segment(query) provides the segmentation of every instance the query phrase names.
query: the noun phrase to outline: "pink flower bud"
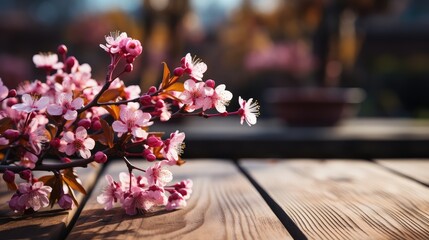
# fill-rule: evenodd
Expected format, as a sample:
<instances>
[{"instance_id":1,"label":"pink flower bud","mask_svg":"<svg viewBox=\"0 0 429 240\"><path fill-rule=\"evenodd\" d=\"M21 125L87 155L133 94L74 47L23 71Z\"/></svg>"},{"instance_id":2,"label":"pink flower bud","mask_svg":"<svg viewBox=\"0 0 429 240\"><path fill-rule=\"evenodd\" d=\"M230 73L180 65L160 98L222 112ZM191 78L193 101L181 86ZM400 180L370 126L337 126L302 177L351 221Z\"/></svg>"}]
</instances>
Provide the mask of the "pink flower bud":
<instances>
[{"instance_id":1,"label":"pink flower bud","mask_svg":"<svg viewBox=\"0 0 429 240\"><path fill-rule=\"evenodd\" d=\"M18 101L16 98L9 98L7 101L7 107L11 107L19 102Z\"/></svg>"},{"instance_id":2,"label":"pink flower bud","mask_svg":"<svg viewBox=\"0 0 429 240\"><path fill-rule=\"evenodd\" d=\"M13 140L19 137L20 135L19 131L17 130L11 129L7 129L3 134L3 135L6 139Z\"/></svg>"},{"instance_id":3,"label":"pink flower bud","mask_svg":"<svg viewBox=\"0 0 429 240\"><path fill-rule=\"evenodd\" d=\"M64 44L60 44L62 45L59 45L57 49L57 53L60 55L62 55L66 54L68 50L66 46Z\"/></svg>"},{"instance_id":4,"label":"pink flower bud","mask_svg":"<svg viewBox=\"0 0 429 240\"><path fill-rule=\"evenodd\" d=\"M147 94L152 94L156 92L157 90L158 89L154 86L151 86L148 90Z\"/></svg>"},{"instance_id":5,"label":"pink flower bud","mask_svg":"<svg viewBox=\"0 0 429 240\"><path fill-rule=\"evenodd\" d=\"M29 169L25 170L24 170L19 173L19 176L23 179L28 181L32 177L32 173L31 170L27 170Z\"/></svg>"},{"instance_id":6,"label":"pink flower bud","mask_svg":"<svg viewBox=\"0 0 429 240\"><path fill-rule=\"evenodd\" d=\"M144 94L146 95L142 95L139 100L140 100L140 103L144 106L150 105L152 102L151 103L152 99L152 97L150 95Z\"/></svg>"},{"instance_id":7,"label":"pink flower bud","mask_svg":"<svg viewBox=\"0 0 429 240\"><path fill-rule=\"evenodd\" d=\"M72 69L74 65L78 63L77 59L74 57L72 56L67 58L65 63L67 68L68 69Z\"/></svg>"},{"instance_id":8,"label":"pink flower bud","mask_svg":"<svg viewBox=\"0 0 429 240\"><path fill-rule=\"evenodd\" d=\"M147 149L146 148L143 152L143 157L147 159L150 162L152 162L156 160L156 157L151 150Z\"/></svg>"},{"instance_id":9,"label":"pink flower bud","mask_svg":"<svg viewBox=\"0 0 429 240\"><path fill-rule=\"evenodd\" d=\"M126 72L130 72L133 71L133 64L129 63L130 64L126 64L125 67L124 71Z\"/></svg>"},{"instance_id":10,"label":"pink flower bud","mask_svg":"<svg viewBox=\"0 0 429 240\"><path fill-rule=\"evenodd\" d=\"M182 67L178 67L174 69L173 74L176 76L182 76L184 72L184 69Z\"/></svg>"},{"instance_id":11,"label":"pink flower bud","mask_svg":"<svg viewBox=\"0 0 429 240\"><path fill-rule=\"evenodd\" d=\"M10 89L7 97L9 98L14 97L18 94L17 93L15 89L11 89L11 91Z\"/></svg>"},{"instance_id":12,"label":"pink flower bud","mask_svg":"<svg viewBox=\"0 0 429 240\"><path fill-rule=\"evenodd\" d=\"M164 107L164 102L162 100L158 100L155 105L155 107L159 109Z\"/></svg>"},{"instance_id":13,"label":"pink flower bud","mask_svg":"<svg viewBox=\"0 0 429 240\"><path fill-rule=\"evenodd\" d=\"M9 183L13 183L15 179L15 173L9 170L5 170L4 174L3 172L3 177L4 181Z\"/></svg>"},{"instance_id":14,"label":"pink flower bud","mask_svg":"<svg viewBox=\"0 0 429 240\"><path fill-rule=\"evenodd\" d=\"M71 161L71 159L67 157L63 157L61 160L65 163L70 163Z\"/></svg>"},{"instance_id":15,"label":"pink flower bud","mask_svg":"<svg viewBox=\"0 0 429 240\"><path fill-rule=\"evenodd\" d=\"M215 86L215 81L211 79L210 79L206 81L205 84L207 87L214 88Z\"/></svg>"},{"instance_id":16,"label":"pink flower bud","mask_svg":"<svg viewBox=\"0 0 429 240\"><path fill-rule=\"evenodd\" d=\"M140 41L133 39L134 40L129 40L126 44L126 52L128 52L131 56L135 56L136 57L140 55L142 53L143 49L141 45Z\"/></svg>"},{"instance_id":17,"label":"pink flower bud","mask_svg":"<svg viewBox=\"0 0 429 240\"><path fill-rule=\"evenodd\" d=\"M89 129L91 126L91 121L92 120L88 119L84 118L86 119L82 119L78 122L78 126L81 126L85 128L85 129Z\"/></svg>"},{"instance_id":18,"label":"pink flower bud","mask_svg":"<svg viewBox=\"0 0 429 240\"><path fill-rule=\"evenodd\" d=\"M149 136L147 140L146 139L146 144L150 147L159 147L163 145L163 141L159 140L161 139L155 136Z\"/></svg>"},{"instance_id":19,"label":"pink flower bud","mask_svg":"<svg viewBox=\"0 0 429 240\"><path fill-rule=\"evenodd\" d=\"M63 209L71 209L73 205L73 201L72 197L68 194L63 194L58 201L58 205Z\"/></svg>"},{"instance_id":20,"label":"pink flower bud","mask_svg":"<svg viewBox=\"0 0 429 240\"><path fill-rule=\"evenodd\" d=\"M101 122L98 120L96 120L92 122L92 124L91 128L96 131L100 130L102 127Z\"/></svg>"},{"instance_id":21,"label":"pink flower bud","mask_svg":"<svg viewBox=\"0 0 429 240\"><path fill-rule=\"evenodd\" d=\"M126 62L129 63L133 63L134 62L136 57L134 56L129 55L129 56L126 57Z\"/></svg>"},{"instance_id":22,"label":"pink flower bud","mask_svg":"<svg viewBox=\"0 0 429 240\"><path fill-rule=\"evenodd\" d=\"M102 164L106 162L107 160L108 159L106 154L101 151L98 151L94 156L94 160L98 163Z\"/></svg>"},{"instance_id":23,"label":"pink flower bud","mask_svg":"<svg viewBox=\"0 0 429 240\"><path fill-rule=\"evenodd\" d=\"M56 138L50 141L50 146L53 148L58 149L60 146L60 139L58 138Z\"/></svg>"}]
</instances>

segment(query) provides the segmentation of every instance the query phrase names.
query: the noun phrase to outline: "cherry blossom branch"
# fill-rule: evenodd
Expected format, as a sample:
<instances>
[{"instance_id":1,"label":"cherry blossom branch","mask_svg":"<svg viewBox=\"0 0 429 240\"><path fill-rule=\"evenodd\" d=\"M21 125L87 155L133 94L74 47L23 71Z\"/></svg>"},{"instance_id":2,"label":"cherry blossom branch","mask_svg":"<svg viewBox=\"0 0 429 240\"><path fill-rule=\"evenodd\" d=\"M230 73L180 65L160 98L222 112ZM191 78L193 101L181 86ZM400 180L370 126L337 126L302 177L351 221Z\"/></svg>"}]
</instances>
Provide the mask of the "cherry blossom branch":
<instances>
[{"instance_id":1,"label":"cherry blossom branch","mask_svg":"<svg viewBox=\"0 0 429 240\"><path fill-rule=\"evenodd\" d=\"M72 162L64 163L42 163L38 165L35 166L35 168L29 170L34 171L58 171L64 169L78 167L84 167L91 163L95 161L93 157L89 159L83 159L73 160ZM4 172L7 170L17 173L21 172L21 171L29 169L29 168L22 166L18 166L0 165L0 172Z\"/></svg>"}]
</instances>

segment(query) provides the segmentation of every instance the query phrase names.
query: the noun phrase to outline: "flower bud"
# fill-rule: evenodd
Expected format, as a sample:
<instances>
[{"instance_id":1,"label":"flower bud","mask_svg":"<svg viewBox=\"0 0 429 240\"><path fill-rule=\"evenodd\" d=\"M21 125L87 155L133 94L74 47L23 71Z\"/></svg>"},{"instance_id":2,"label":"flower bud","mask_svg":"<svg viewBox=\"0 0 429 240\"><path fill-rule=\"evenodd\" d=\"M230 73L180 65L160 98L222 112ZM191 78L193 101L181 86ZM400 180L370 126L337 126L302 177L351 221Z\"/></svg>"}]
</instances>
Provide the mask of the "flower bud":
<instances>
[{"instance_id":1,"label":"flower bud","mask_svg":"<svg viewBox=\"0 0 429 240\"><path fill-rule=\"evenodd\" d=\"M11 91L10 89L7 97L9 98L14 97L17 95L17 91L15 89L11 89Z\"/></svg>"},{"instance_id":2,"label":"flower bud","mask_svg":"<svg viewBox=\"0 0 429 240\"><path fill-rule=\"evenodd\" d=\"M32 177L32 173L31 170L26 169L26 170L21 171L19 174L19 176L23 179L28 181Z\"/></svg>"},{"instance_id":3,"label":"flower bud","mask_svg":"<svg viewBox=\"0 0 429 240\"><path fill-rule=\"evenodd\" d=\"M126 44L126 52L128 52L131 56L135 56L136 57L140 55L142 53L143 49L139 40L132 39L134 40L129 40Z\"/></svg>"},{"instance_id":4,"label":"flower bud","mask_svg":"<svg viewBox=\"0 0 429 240\"><path fill-rule=\"evenodd\" d=\"M3 174L3 180L8 183L13 183L15 179L15 173L9 170L5 170L5 172Z\"/></svg>"},{"instance_id":5,"label":"flower bud","mask_svg":"<svg viewBox=\"0 0 429 240\"><path fill-rule=\"evenodd\" d=\"M18 130L12 129L7 129L3 134L3 135L6 139L13 140L19 137L20 134Z\"/></svg>"},{"instance_id":6,"label":"flower bud","mask_svg":"<svg viewBox=\"0 0 429 240\"><path fill-rule=\"evenodd\" d=\"M58 201L58 205L63 209L71 209L73 205L73 201L72 197L68 194L63 194Z\"/></svg>"},{"instance_id":7,"label":"flower bud","mask_svg":"<svg viewBox=\"0 0 429 240\"><path fill-rule=\"evenodd\" d=\"M16 98L9 98L7 101L7 107L11 107L19 102L18 101Z\"/></svg>"},{"instance_id":8,"label":"flower bud","mask_svg":"<svg viewBox=\"0 0 429 240\"><path fill-rule=\"evenodd\" d=\"M55 149L58 149L60 146L60 142L61 142L59 138L54 138L56 139L52 139L50 142L50 146Z\"/></svg>"},{"instance_id":9,"label":"flower bud","mask_svg":"<svg viewBox=\"0 0 429 240\"><path fill-rule=\"evenodd\" d=\"M60 44L62 45L59 45L57 49L57 53L60 55L62 55L66 54L68 50L66 46L64 44Z\"/></svg>"},{"instance_id":10,"label":"flower bud","mask_svg":"<svg viewBox=\"0 0 429 240\"><path fill-rule=\"evenodd\" d=\"M86 118L85 119L81 119L78 123L78 126L81 126L85 128L85 129L89 129L91 126L91 120Z\"/></svg>"},{"instance_id":11,"label":"flower bud","mask_svg":"<svg viewBox=\"0 0 429 240\"><path fill-rule=\"evenodd\" d=\"M158 89L154 86L151 86L148 90L147 94L152 94L156 92L157 90Z\"/></svg>"},{"instance_id":12,"label":"flower bud","mask_svg":"<svg viewBox=\"0 0 429 240\"><path fill-rule=\"evenodd\" d=\"M176 76L182 76L184 72L184 69L182 67L178 67L174 69L173 74Z\"/></svg>"},{"instance_id":13,"label":"flower bud","mask_svg":"<svg viewBox=\"0 0 429 240\"><path fill-rule=\"evenodd\" d=\"M210 79L206 81L205 84L207 87L214 88L215 86L215 81L211 79Z\"/></svg>"},{"instance_id":14,"label":"flower bud","mask_svg":"<svg viewBox=\"0 0 429 240\"><path fill-rule=\"evenodd\" d=\"M74 57L72 56L67 58L65 63L67 68L68 69L72 69L74 65L78 63L77 59Z\"/></svg>"},{"instance_id":15,"label":"flower bud","mask_svg":"<svg viewBox=\"0 0 429 240\"><path fill-rule=\"evenodd\" d=\"M155 105L155 107L159 109L164 107L165 104L163 100L158 100Z\"/></svg>"},{"instance_id":16,"label":"flower bud","mask_svg":"<svg viewBox=\"0 0 429 240\"><path fill-rule=\"evenodd\" d=\"M146 139L146 144L150 147L159 147L163 145L163 141L161 141L158 137L154 136L149 136L147 140Z\"/></svg>"},{"instance_id":17,"label":"flower bud","mask_svg":"<svg viewBox=\"0 0 429 240\"><path fill-rule=\"evenodd\" d=\"M94 155L94 159L96 162L101 164L106 162L108 158L107 159L107 155L101 151L99 151Z\"/></svg>"},{"instance_id":18,"label":"flower bud","mask_svg":"<svg viewBox=\"0 0 429 240\"><path fill-rule=\"evenodd\" d=\"M134 62L136 57L134 56L129 55L129 56L126 57L126 62L129 63L133 63Z\"/></svg>"},{"instance_id":19,"label":"flower bud","mask_svg":"<svg viewBox=\"0 0 429 240\"><path fill-rule=\"evenodd\" d=\"M102 127L101 122L98 120L96 120L92 122L92 124L91 128L96 131L100 130Z\"/></svg>"},{"instance_id":20,"label":"flower bud","mask_svg":"<svg viewBox=\"0 0 429 240\"><path fill-rule=\"evenodd\" d=\"M133 64L129 63L125 65L125 69L124 70L125 72L129 72L133 71Z\"/></svg>"},{"instance_id":21,"label":"flower bud","mask_svg":"<svg viewBox=\"0 0 429 240\"><path fill-rule=\"evenodd\" d=\"M71 159L67 157L63 157L62 159L61 157L62 162L66 163L70 163L71 161Z\"/></svg>"},{"instance_id":22,"label":"flower bud","mask_svg":"<svg viewBox=\"0 0 429 240\"><path fill-rule=\"evenodd\" d=\"M151 150L147 149L146 148L143 152L143 157L147 159L150 162L152 162L156 160L156 157Z\"/></svg>"},{"instance_id":23,"label":"flower bud","mask_svg":"<svg viewBox=\"0 0 429 240\"><path fill-rule=\"evenodd\" d=\"M146 95L142 95L139 100L140 100L140 103L144 106L150 105L152 102L151 103L152 99L152 97L150 95L144 94Z\"/></svg>"}]
</instances>

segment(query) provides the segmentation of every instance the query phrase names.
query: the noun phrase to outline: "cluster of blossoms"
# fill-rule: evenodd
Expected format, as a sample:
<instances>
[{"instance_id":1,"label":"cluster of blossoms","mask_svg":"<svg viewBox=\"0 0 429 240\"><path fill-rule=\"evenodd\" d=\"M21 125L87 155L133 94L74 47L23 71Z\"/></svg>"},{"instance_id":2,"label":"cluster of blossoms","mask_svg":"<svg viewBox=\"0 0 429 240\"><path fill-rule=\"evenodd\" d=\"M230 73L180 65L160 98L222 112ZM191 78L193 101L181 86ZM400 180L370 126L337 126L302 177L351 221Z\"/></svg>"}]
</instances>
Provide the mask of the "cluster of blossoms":
<instances>
[{"instance_id":1,"label":"cluster of blossoms","mask_svg":"<svg viewBox=\"0 0 429 240\"><path fill-rule=\"evenodd\" d=\"M86 192L73 168L84 167L93 162L103 164L113 159L122 159L127 166L128 172L119 174L119 181L115 181L110 175L106 176L107 185L97 199L99 203L104 205L106 210L112 208L114 203L120 203L127 213L133 215L140 211L145 212L156 206L163 206L168 210L184 207L192 191L192 181L188 179L172 184L173 174L167 169L175 165L181 165L185 162L180 156L184 147L185 134L177 130L165 138L163 133L149 131L151 126L157 121L167 121L173 118L192 116L207 117L238 115L241 119L241 125L245 122L250 126L256 123L259 107L251 98L247 101L239 97L239 110L227 113L226 108L232 98L232 94L223 84L216 86L214 79L203 81L203 76L208 66L200 60L193 59L189 53L183 57L179 66L175 68L172 74L164 62L163 77L159 86L152 86L145 92L138 86L126 86L119 76L133 70L133 63L143 50L140 42L127 36L127 34L115 32L106 37L106 44L99 46L111 56L105 81L97 81L91 77L91 67L87 64L80 64L74 56L68 56L67 46L61 45L57 48L57 53L41 53L34 56L33 61L37 68L43 69L46 73L46 81L23 82L17 89L8 89L0 79L0 171L8 188L14 191L9 204L12 210L22 213L57 204L64 209L69 209L77 204L73 191ZM130 163L128 157L134 157L146 160L151 165L145 169ZM53 173L36 178L32 173L36 171L45 171ZM45 161L46 158L58 160L54 163ZM22 180L16 181L17 174Z\"/></svg>"}]
</instances>

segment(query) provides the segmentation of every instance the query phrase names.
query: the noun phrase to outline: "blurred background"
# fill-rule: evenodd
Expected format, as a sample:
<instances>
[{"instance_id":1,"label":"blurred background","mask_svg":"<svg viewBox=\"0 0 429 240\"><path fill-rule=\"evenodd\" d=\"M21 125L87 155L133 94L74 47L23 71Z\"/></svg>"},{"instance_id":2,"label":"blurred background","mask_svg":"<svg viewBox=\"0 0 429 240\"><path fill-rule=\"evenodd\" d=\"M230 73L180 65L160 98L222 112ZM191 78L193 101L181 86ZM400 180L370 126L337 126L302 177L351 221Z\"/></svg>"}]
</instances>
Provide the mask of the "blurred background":
<instances>
[{"instance_id":1,"label":"blurred background","mask_svg":"<svg viewBox=\"0 0 429 240\"><path fill-rule=\"evenodd\" d=\"M123 78L127 84L138 84L144 88L159 83L162 69L161 61L166 61L171 69L179 65L181 57L190 52L202 59L209 67L204 77L216 80L216 84L225 83L236 97L255 98L262 104L261 118L275 117L275 113L269 103L269 89L277 88L298 89L313 89L360 88L365 93L357 100L360 104L356 115L362 117L386 117L429 118L429 1L419 0L210 0L199 1L195 0L83 0L79 1L57 0L0 0L0 77L9 87L16 86L20 81L44 77L33 67L32 56L40 51L55 51L60 42L66 44L70 53L76 56L81 63L88 63L92 66L94 79L103 79L109 59L98 45L105 42L104 36L115 30L124 31L134 38L141 40L144 48L143 54L135 64L135 72Z\"/></svg>"}]
</instances>

